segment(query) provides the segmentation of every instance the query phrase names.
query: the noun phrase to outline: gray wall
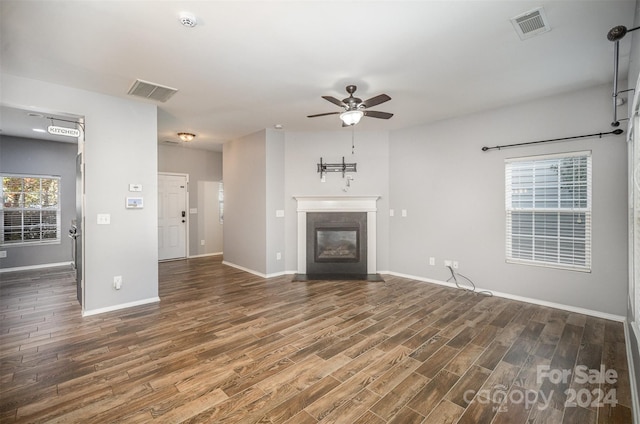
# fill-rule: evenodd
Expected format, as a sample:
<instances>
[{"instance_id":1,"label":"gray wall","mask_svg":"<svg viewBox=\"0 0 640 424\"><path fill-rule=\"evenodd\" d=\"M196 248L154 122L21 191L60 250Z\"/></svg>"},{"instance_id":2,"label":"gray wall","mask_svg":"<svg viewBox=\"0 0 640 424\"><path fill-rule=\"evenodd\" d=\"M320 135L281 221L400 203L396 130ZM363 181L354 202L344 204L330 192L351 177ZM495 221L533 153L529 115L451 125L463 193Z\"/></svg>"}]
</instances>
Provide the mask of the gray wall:
<instances>
[{"instance_id":1,"label":"gray wall","mask_svg":"<svg viewBox=\"0 0 640 424\"><path fill-rule=\"evenodd\" d=\"M60 184L61 222L61 242L57 244L37 245L5 246L0 249L7 251L7 258L0 258L0 268L6 269L11 268L53 264L68 263L72 261L71 241L68 234L72 219L75 219L76 177L76 159L78 148L76 143L62 143L7 136L0 136L0 170L4 173L11 173L37 175L48 175L61 177Z\"/></svg>"},{"instance_id":2,"label":"gray wall","mask_svg":"<svg viewBox=\"0 0 640 424\"><path fill-rule=\"evenodd\" d=\"M225 191L224 234L224 261L231 264L262 274L267 274L266 261L267 249L266 230L267 226L266 209L267 201L266 184L266 131L261 131L236 140L225 143L223 150L224 185Z\"/></svg>"},{"instance_id":3,"label":"gray wall","mask_svg":"<svg viewBox=\"0 0 640 424\"><path fill-rule=\"evenodd\" d=\"M381 196L377 203L377 270L389 270L389 136L387 132L376 132L356 129L353 133L351 128L344 128L336 131L316 132L285 132L285 204L286 270L294 273L297 269L297 204L293 196L300 195L360 196L369 195L377 195ZM322 183L316 169L321 157L325 163L341 163L343 155L347 163L357 163L357 172L352 174L355 180L351 182L351 187L347 188L341 173L329 173L326 177L326 182ZM355 140L355 154L351 154L352 134Z\"/></svg>"},{"instance_id":4,"label":"gray wall","mask_svg":"<svg viewBox=\"0 0 640 424\"><path fill-rule=\"evenodd\" d=\"M222 226L219 222L217 204L213 205L208 192L217 187L217 183L222 181L222 153L178 146L158 145L158 172L189 174L189 209L197 209L197 214L189 213L189 239L188 256L194 256L212 254L222 252L223 248ZM201 240L205 240L205 245L201 246Z\"/></svg>"},{"instance_id":5,"label":"gray wall","mask_svg":"<svg viewBox=\"0 0 640 424\"><path fill-rule=\"evenodd\" d=\"M3 73L0 81L3 91L2 102L9 106L85 116L86 128L84 151L85 166L85 221L84 225L85 313L93 313L158 300L157 183L157 110L155 105L105 95L10 75ZM135 210L125 209L125 198L131 195L128 191L129 184L143 184L144 209ZM97 214L111 214L111 225L97 225ZM122 290L113 289L113 276L123 276Z\"/></svg>"},{"instance_id":6,"label":"gray wall","mask_svg":"<svg viewBox=\"0 0 640 424\"><path fill-rule=\"evenodd\" d=\"M393 132L390 141L390 176L391 206L397 210L408 209L408 218L395 217L391 219L390 262L392 271L444 282L450 275L442 263L444 259L459 260L459 272L471 278L480 287L503 293L624 316L627 290L627 210L626 144L624 136L586 139L485 152L480 147L531 141L610 131L611 100L610 85L594 88L428 125ZM504 158L581 150L591 150L593 154L592 273L587 273L505 263ZM429 266L428 257L436 257L436 266Z\"/></svg>"},{"instance_id":7,"label":"gray wall","mask_svg":"<svg viewBox=\"0 0 640 424\"><path fill-rule=\"evenodd\" d=\"M285 218L276 216L278 210L284 211L285 197L285 169L284 162L285 156L284 151L285 143L284 131L266 130L265 150L266 174L265 186L266 192L266 274L273 275L284 273L285 269Z\"/></svg>"}]
</instances>

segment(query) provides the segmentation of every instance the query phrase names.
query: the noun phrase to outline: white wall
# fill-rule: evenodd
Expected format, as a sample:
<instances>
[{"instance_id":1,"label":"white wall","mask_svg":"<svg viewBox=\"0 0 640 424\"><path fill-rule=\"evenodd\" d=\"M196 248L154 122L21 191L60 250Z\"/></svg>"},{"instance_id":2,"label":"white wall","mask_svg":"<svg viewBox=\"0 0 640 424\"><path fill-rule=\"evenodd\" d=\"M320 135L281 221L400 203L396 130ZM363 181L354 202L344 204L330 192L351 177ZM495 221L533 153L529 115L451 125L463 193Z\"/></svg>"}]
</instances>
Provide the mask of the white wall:
<instances>
[{"instance_id":1,"label":"white wall","mask_svg":"<svg viewBox=\"0 0 640 424\"><path fill-rule=\"evenodd\" d=\"M360 131L357 127L353 134L351 128L343 128L342 130L321 132L285 132L285 204L286 270L294 273L297 269L297 205L293 195L329 195L336 196L379 195L377 221L377 267L379 271L389 270L389 138L388 132ZM355 180L351 182L351 187L347 188L341 173L329 173L326 177L326 182L322 183L316 167L321 158L327 163L341 163L343 155L347 163L357 163L357 172L352 174ZM355 142L355 154L352 155L352 134Z\"/></svg>"},{"instance_id":2,"label":"white wall","mask_svg":"<svg viewBox=\"0 0 640 424\"><path fill-rule=\"evenodd\" d=\"M85 183L86 199L84 236L85 258L85 313L91 313L158 300L157 203L157 113L155 105L118 98L10 75L2 74L2 102L9 106L57 111L85 117L86 126L85 161ZM130 183L143 184L143 192L135 194L144 196L144 208L140 210L126 210L125 198L130 195L128 188ZM97 214L111 214L111 225L97 225ZM123 276L123 288L117 292L113 287L113 276Z\"/></svg>"},{"instance_id":3,"label":"white wall","mask_svg":"<svg viewBox=\"0 0 640 424\"><path fill-rule=\"evenodd\" d=\"M391 208L408 210L408 218L403 218L396 214L390 225L390 262L392 271L444 282L450 275L443 265L443 259L459 260L459 272L471 278L480 287L504 293L621 316L625 315L627 283L626 145L624 136L612 136L483 152L480 147L573 136L610 131L611 111L611 93L608 85L569 94L551 97L533 102L394 132L390 136L390 176ZM592 273L584 273L505 263L504 158L581 150L593 150L593 186ZM436 267L428 264L428 257L436 257Z\"/></svg>"}]
</instances>

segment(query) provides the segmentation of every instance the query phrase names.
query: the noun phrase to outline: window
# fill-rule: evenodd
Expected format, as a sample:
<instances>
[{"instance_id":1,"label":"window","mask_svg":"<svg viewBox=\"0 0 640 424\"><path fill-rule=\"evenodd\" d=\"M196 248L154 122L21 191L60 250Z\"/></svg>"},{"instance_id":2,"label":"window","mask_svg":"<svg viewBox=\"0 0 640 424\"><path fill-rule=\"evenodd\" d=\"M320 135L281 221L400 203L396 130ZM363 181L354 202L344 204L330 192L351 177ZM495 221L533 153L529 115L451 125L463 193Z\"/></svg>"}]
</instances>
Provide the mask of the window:
<instances>
[{"instance_id":1,"label":"window","mask_svg":"<svg viewBox=\"0 0 640 424\"><path fill-rule=\"evenodd\" d=\"M505 165L506 187L506 262L537 265L584 271L590 272L591 262L591 152L578 152L565 154L513 159L507 159Z\"/></svg>"},{"instance_id":2,"label":"window","mask_svg":"<svg viewBox=\"0 0 640 424\"><path fill-rule=\"evenodd\" d=\"M60 242L60 207L59 196L60 178L48 176L30 176L10 175L2 174L2 206L0 210L0 217L2 225L0 239L1 244L5 245L14 244L36 244L56 242Z\"/></svg>"}]
</instances>

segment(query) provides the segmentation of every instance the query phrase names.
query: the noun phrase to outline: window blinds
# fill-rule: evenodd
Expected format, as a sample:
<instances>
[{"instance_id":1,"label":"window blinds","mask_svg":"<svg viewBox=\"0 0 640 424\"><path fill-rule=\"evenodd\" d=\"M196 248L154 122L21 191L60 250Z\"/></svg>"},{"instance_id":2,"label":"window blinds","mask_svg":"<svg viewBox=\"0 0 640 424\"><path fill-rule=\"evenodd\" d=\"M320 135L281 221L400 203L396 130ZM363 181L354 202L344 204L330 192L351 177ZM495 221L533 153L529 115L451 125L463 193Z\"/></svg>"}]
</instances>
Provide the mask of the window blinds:
<instances>
[{"instance_id":1,"label":"window blinds","mask_svg":"<svg viewBox=\"0 0 640 424\"><path fill-rule=\"evenodd\" d=\"M577 152L568 154L512 159L505 160L506 256L508 262L521 263L590 271L591 261L591 152Z\"/></svg>"}]
</instances>

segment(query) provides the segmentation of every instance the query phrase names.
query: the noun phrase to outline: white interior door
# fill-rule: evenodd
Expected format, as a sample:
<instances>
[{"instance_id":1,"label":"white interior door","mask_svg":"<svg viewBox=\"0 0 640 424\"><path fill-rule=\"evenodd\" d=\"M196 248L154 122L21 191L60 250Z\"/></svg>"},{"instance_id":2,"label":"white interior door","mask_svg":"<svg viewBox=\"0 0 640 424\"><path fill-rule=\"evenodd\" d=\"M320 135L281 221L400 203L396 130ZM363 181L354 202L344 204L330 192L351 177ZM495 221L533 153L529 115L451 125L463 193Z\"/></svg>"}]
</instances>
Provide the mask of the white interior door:
<instances>
[{"instance_id":1,"label":"white interior door","mask_svg":"<svg viewBox=\"0 0 640 424\"><path fill-rule=\"evenodd\" d=\"M187 201L188 183L188 175L184 174L167 174L159 173L158 178L158 238L159 260L164 260L186 258L188 215Z\"/></svg>"}]
</instances>

